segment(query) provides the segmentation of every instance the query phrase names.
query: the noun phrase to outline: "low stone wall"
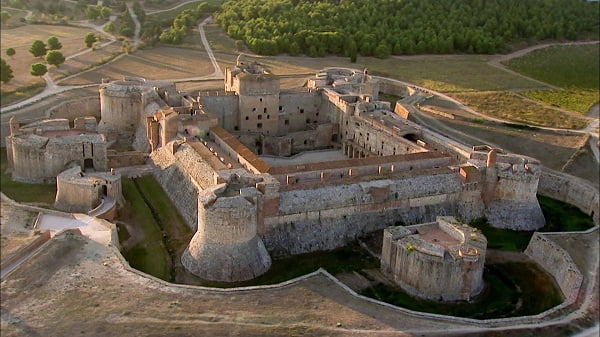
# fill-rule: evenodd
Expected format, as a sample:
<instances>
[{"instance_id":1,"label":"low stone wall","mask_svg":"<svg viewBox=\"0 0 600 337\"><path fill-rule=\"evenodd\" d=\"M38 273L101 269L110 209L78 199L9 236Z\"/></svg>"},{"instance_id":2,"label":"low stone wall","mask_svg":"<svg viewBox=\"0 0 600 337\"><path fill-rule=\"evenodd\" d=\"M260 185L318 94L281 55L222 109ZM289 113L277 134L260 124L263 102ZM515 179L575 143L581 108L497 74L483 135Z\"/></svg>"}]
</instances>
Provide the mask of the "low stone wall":
<instances>
[{"instance_id":1,"label":"low stone wall","mask_svg":"<svg viewBox=\"0 0 600 337\"><path fill-rule=\"evenodd\" d=\"M77 117L90 116L96 117L99 121L100 117L100 97L97 95L93 96L85 97L64 102L47 110L47 116L51 118L65 118L72 120Z\"/></svg>"},{"instance_id":2,"label":"low stone wall","mask_svg":"<svg viewBox=\"0 0 600 337\"><path fill-rule=\"evenodd\" d=\"M524 253L530 257L552 275L560 288L568 304L573 303L576 299L579 293L583 280L583 275L577 267L568 253L551 239L551 236L536 231L531 239L527 248Z\"/></svg>"},{"instance_id":3,"label":"low stone wall","mask_svg":"<svg viewBox=\"0 0 600 337\"><path fill-rule=\"evenodd\" d=\"M446 118L454 120L456 118L455 115L448 113L429 107L424 106L420 106L420 109L423 111L427 112Z\"/></svg>"},{"instance_id":4,"label":"low stone wall","mask_svg":"<svg viewBox=\"0 0 600 337\"><path fill-rule=\"evenodd\" d=\"M599 193L598 188L594 186L590 183L582 179L563 173L544 168L540 177L538 185L538 194L562 201L575 206L586 214L591 215L596 226L600 224L599 205Z\"/></svg>"},{"instance_id":5,"label":"low stone wall","mask_svg":"<svg viewBox=\"0 0 600 337\"><path fill-rule=\"evenodd\" d=\"M132 166L144 165L146 161L147 157L144 153L137 151L117 152L113 150L109 150L107 154L108 165L107 166L111 168L116 168Z\"/></svg>"},{"instance_id":6,"label":"low stone wall","mask_svg":"<svg viewBox=\"0 0 600 337\"><path fill-rule=\"evenodd\" d=\"M51 236L51 232L46 230L41 233L41 235L36 238L20 248L12 254L6 258L1 261L0 269L4 269L16 262L20 259L26 256L41 246L41 245L50 240Z\"/></svg>"}]
</instances>

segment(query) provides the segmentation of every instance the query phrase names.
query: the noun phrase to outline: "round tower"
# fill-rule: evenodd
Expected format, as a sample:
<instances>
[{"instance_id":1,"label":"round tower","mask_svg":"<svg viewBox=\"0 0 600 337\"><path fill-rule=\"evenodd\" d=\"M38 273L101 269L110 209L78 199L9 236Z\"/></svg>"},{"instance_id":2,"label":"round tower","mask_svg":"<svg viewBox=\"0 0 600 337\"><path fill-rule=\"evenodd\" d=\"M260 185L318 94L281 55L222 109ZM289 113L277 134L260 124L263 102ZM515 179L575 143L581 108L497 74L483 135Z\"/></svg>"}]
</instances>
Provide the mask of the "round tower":
<instances>
[{"instance_id":1,"label":"round tower","mask_svg":"<svg viewBox=\"0 0 600 337\"><path fill-rule=\"evenodd\" d=\"M252 279L266 272L271 264L271 259L262 241L257 234L257 196L259 192L254 188L227 188L227 185L221 184L200 194L198 204L198 229L182 256L182 263L187 270L205 280L225 282L234 282Z\"/></svg>"},{"instance_id":2,"label":"round tower","mask_svg":"<svg viewBox=\"0 0 600 337\"><path fill-rule=\"evenodd\" d=\"M132 80L126 81L113 81L101 87L100 91L101 119L98 125L98 131L106 135L110 139L117 139L117 142L124 145L131 145L133 141L143 107L142 100L142 92L144 88L141 82Z\"/></svg>"}]
</instances>

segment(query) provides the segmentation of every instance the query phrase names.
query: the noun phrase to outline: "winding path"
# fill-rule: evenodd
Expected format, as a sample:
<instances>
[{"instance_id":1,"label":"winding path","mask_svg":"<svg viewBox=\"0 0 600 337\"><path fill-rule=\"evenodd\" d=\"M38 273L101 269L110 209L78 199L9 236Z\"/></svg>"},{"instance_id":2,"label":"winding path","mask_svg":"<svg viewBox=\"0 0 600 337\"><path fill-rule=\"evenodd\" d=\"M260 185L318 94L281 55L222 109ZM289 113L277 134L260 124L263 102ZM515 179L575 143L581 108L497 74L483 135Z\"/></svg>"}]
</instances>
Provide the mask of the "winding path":
<instances>
[{"instance_id":1,"label":"winding path","mask_svg":"<svg viewBox=\"0 0 600 337\"><path fill-rule=\"evenodd\" d=\"M147 15L151 15L164 12L170 11L178 8L190 3L200 2L203 0L189 0L191 1L187 1L173 7L167 9L159 10L145 11Z\"/></svg>"}]
</instances>

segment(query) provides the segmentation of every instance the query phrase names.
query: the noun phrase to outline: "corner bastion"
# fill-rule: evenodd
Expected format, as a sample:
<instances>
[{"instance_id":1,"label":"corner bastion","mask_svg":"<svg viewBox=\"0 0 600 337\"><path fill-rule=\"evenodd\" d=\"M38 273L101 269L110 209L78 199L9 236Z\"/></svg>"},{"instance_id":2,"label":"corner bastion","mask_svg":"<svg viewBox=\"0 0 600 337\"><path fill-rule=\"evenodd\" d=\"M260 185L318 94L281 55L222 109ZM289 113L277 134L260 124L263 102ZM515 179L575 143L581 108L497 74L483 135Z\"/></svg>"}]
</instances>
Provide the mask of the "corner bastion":
<instances>
[{"instance_id":1,"label":"corner bastion","mask_svg":"<svg viewBox=\"0 0 600 337\"><path fill-rule=\"evenodd\" d=\"M219 180L224 182L199 193L198 202L198 228L182 257L182 264L192 273L206 280L228 282L242 281L252 279L266 272L271 264L271 259L261 239L257 234L257 216L258 200L261 194L255 187L249 187L256 178L250 176L243 170L220 172Z\"/></svg>"},{"instance_id":2,"label":"corner bastion","mask_svg":"<svg viewBox=\"0 0 600 337\"><path fill-rule=\"evenodd\" d=\"M389 227L384 230L383 245L381 259L381 270L405 291L412 295L428 299L442 301L472 300L484 287L482 275L484 266L487 243L485 236L475 229L465 224L461 224L452 217L446 217L438 216L436 222L404 227Z\"/></svg>"}]
</instances>

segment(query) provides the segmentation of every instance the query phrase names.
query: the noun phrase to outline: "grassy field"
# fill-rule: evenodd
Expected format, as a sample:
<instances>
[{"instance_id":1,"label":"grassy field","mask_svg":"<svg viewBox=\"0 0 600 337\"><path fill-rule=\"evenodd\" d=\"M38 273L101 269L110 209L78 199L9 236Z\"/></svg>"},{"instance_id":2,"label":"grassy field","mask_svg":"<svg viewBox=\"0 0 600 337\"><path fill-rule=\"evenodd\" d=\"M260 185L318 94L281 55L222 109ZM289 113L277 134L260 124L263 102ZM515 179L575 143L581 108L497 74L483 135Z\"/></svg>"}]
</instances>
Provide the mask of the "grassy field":
<instances>
[{"instance_id":1,"label":"grassy field","mask_svg":"<svg viewBox=\"0 0 600 337\"><path fill-rule=\"evenodd\" d=\"M559 107L582 114L586 114L593 105L598 102L600 97L598 89L593 90L572 88L553 90L537 90L521 92L525 96L532 98L553 106Z\"/></svg>"},{"instance_id":2,"label":"grassy field","mask_svg":"<svg viewBox=\"0 0 600 337\"><path fill-rule=\"evenodd\" d=\"M63 82L62 84L66 85L96 83L100 83L103 78L120 79L124 76L132 76L143 77L157 80L186 78L209 75L213 72L213 68L204 51L166 47L158 47L153 49L141 50L132 55L127 55L115 61L105 65L93 71L81 74Z\"/></svg>"},{"instance_id":3,"label":"grassy field","mask_svg":"<svg viewBox=\"0 0 600 337\"><path fill-rule=\"evenodd\" d=\"M333 274L379 268L379 261L373 257L355 242L346 246L330 251L326 251L301 254L293 256L273 259L270 269L264 274L254 279L248 281L228 283L218 282L212 282L199 279L188 273L184 278L184 283L197 285L226 288L246 286L274 284L286 281L315 271L322 267Z\"/></svg>"},{"instance_id":4,"label":"grassy field","mask_svg":"<svg viewBox=\"0 0 600 337\"><path fill-rule=\"evenodd\" d=\"M49 206L53 205L56 192L56 184L26 184L13 181L6 172L8 165L6 148L1 148L0 155L0 190L9 197L14 200L20 202L43 203Z\"/></svg>"},{"instance_id":5,"label":"grassy field","mask_svg":"<svg viewBox=\"0 0 600 337\"><path fill-rule=\"evenodd\" d=\"M65 63L61 64L59 68L51 67L49 72L52 78L55 80L92 68L92 67L101 65L110 61L122 53L121 46L121 42L117 41L100 49L97 49L91 52L83 54L68 60ZM84 85L89 83L80 83Z\"/></svg>"},{"instance_id":6,"label":"grassy field","mask_svg":"<svg viewBox=\"0 0 600 337\"><path fill-rule=\"evenodd\" d=\"M545 226L538 231L543 232L559 232L582 231L595 227L592 218L582 212L574 206L548 197L538 196L538 200L542 209L546 222ZM486 237L488 242L488 248L512 251L524 251L528 244L533 233L532 231L515 231L491 227L485 218L481 218L471 221L471 225L481 230Z\"/></svg>"},{"instance_id":7,"label":"grassy field","mask_svg":"<svg viewBox=\"0 0 600 337\"><path fill-rule=\"evenodd\" d=\"M122 178L123 195L128 205L119 211L118 219L133 227L128 231L126 227L122 225L118 225L119 237L121 242L132 236L142 235L142 239L130 247L124 247L123 255L132 267L159 278L166 280L170 280L170 266L171 260L164 243L161 229L153 215L152 210L147 203L133 180L128 178Z\"/></svg>"},{"instance_id":8,"label":"grassy field","mask_svg":"<svg viewBox=\"0 0 600 337\"><path fill-rule=\"evenodd\" d=\"M511 92L479 92L477 93L453 93L452 96L463 103L477 111L493 117L524 123L550 127L576 129L584 128L587 124L587 120L573 116L567 115L557 110L526 100Z\"/></svg>"},{"instance_id":9,"label":"grassy field","mask_svg":"<svg viewBox=\"0 0 600 337\"><path fill-rule=\"evenodd\" d=\"M83 39L84 35L92 31L92 29L66 26L42 25L29 25L11 29L3 29L0 33L1 38L0 43L3 56L6 49L11 47L15 49L16 55L12 57L6 57L6 61L12 68L14 77L8 84L2 84L2 90L10 92L20 87L32 85L44 81L29 74L31 64L39 62L45 63L42 58L34 58L28 50L34 40L38 39L44 42L51 36L56 36L63 45L61 52L66 56L73 54L86 48Z\"/></svg>"},{"instance_id":10,"label":"grassy field","mask_svg":"<svg viewBox=\"0 0 600 337\"><path fill-rule=\"evenodd\" d=\"M600 73L599 66L599 51L598 44L591 45L569 46L554 46L534 51L522 57L510 60L507 64L511 69L562 88L562 90L540 91L528 91L522 93L527 96L542 101L546 103L577 112L584 113L600 99L598 94Z\"/></svg>"},{"instance_id":11,"label":"grassy field","mask_svg":"<svg viewBox=\"0 0 600 337\"><path fill-rule=\"evenodd\" d=\"M520 72L529 76L560 87L569 87L593 89L597 89L599 85L598 80L600 74L598 61L599 57L599 48L597 43L592 45L568 46L554 46L536 50L521 57L510 60L507 64L511 69Z\"/></svg>"},{"instance_id":12,"label":"grassy field","mask_svg":"<svg viewBox=\"0 0 600 337\"><path fill-rule=\"evenodd\" d=\"M19 21L27 15L27 13L25 10L9 8L2 7L1 11L5 11L10 14L10 18L2 23L2 29L14 28L20 26L25 25L25 23Z\"/></svg>"},{"instance_id":13,"label":"grassy field","mask_svg":"<svg viewBox=\"0 0 600 337\"><path fill-rule=\"evenodd\" d=\"M399 306L413 310L448 315L481 319L498 318L537 314L561 303L560 291L556 288L551 277L541 270L537 265L529 263L512 263L490 264L486 265L483 276L486 287L482 293L471 303L462 302L452 303L444 303L412 297L398 287L381 284L365 289L361 294Z\"/></svg>"},{"instance_id":14,"label":"grassy field","mask_svg":"<svg viewBox=\"0 0 600 337\"><path fill-rule=\"evenodd\" d=\"M161 12L151 13L147 14L146 19L153 21L158 22L162 25L170 25L173 19L178 15L185 10L190 9L194 9L198 6L199 2L194 2L192 3L188 3L182 6L175 9ZM174 3L168 6L163 5L159 6L163 9L176 6L178 3Z\"/></svg>"}]
</instances>

